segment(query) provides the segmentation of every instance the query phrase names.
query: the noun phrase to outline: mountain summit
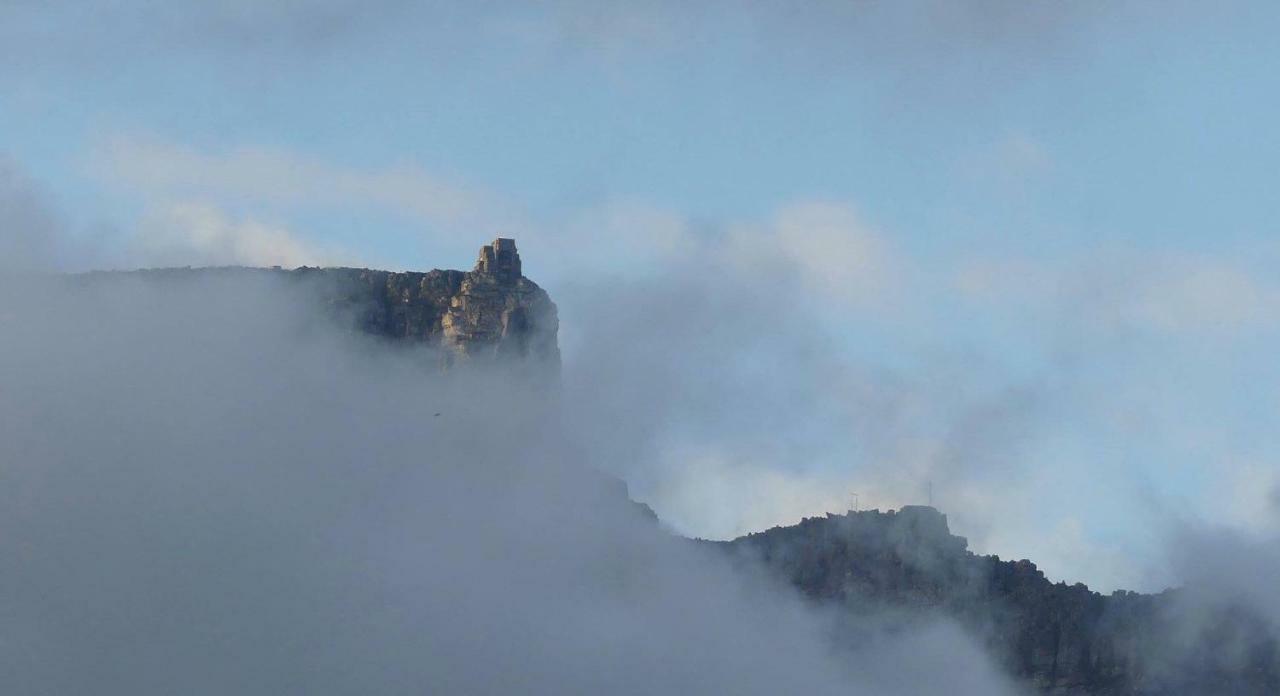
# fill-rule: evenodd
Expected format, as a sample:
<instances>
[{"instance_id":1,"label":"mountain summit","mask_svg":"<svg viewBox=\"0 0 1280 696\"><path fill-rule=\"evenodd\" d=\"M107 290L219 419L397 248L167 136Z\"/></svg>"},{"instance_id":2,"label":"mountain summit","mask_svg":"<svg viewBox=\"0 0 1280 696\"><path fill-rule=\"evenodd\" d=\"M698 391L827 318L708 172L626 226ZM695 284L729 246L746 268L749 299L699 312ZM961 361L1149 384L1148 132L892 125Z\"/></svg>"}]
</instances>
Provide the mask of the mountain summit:
<instances>
[{"instance_id":1,"label":"mountain summit","mask_svg":"<svg viewBox=\"0 0 1280 696\"><path fill-rule=\"evenodd\" d=\"M480 356L506 356L530 358L559 364L557 339L558 323L556 308L545 291L522 275L520 257L514 239L499 238L482 247L474 270L462 275L460 283L450 296L447 310L439 318L442 342L454 359Z\"/></svg>"},{"instance_id":2,"label":"mountain summit","mask_svg":"<svg viewBox=\"0 0 1280 696\"><path fill-rule=\"evenodd\" d=\"M557 307L543 289L522 274L521 260L514 239L498 238L481 248L477 262L471 271L442 270L398 272L346 267L325 268L304 266L296 269L231 267L201 268L170 268L117 272L92 272L75 277L87 285L125 278L174 283L245 277L275 277L301 284L303 304L319 304L332 318L356 332L402 344L420 344L438 349L442 366L448 367L471 361L501 358L504 362L516 362L535 369L558 373L560 363Z\"/></svg>"}]
</instances>

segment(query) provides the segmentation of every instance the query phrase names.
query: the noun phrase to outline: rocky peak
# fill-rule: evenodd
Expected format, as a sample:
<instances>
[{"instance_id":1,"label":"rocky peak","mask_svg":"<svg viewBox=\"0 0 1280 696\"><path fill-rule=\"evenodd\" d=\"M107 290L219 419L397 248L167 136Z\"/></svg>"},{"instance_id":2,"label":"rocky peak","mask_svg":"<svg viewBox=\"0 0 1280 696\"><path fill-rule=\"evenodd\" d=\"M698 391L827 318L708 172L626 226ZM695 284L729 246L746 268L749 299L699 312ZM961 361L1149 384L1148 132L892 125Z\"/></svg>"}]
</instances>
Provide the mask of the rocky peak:
<instances>
[{"instance_id":1,"label":"rocky peak","mask_svg":"<svg viewBox=\"0 0 1280 696\"><path fill-rule=\"evenodd\" d=\"M521 261L514 239L506 238L497 238L491 243L482 247L473 273L492 275L502 282L510 283L522 277Z\"/></svg>"},{"instance_id":2,"label":"rocky peak","mask_svg":"<svg viewBox=\"0 0 1280 696\"><path fill-rule=\"evenodd\" d=\"M445 367L474 359L497 358L552 374L558 372L559 362L557 308L545 291L522 274L522 263L513 238L499 238L481 247L475 269L467 271L437 269L426 272L395 272L356 268L333 268L263 269L234 267L153 269L129 272L100 272L77 276L83 285L107 281L127 275L157 282L181 282L199 279L270 275L308 286L304 294L325 309L327 314L352 329L396 343L423 345L436 348Z\"/></svg>"},{"instance_id":3,"label":"rocky peak","mask_svg":"<svg viewBox=\"0 0 1280 696\"><path fill-rule=\"evenodd\" d=\"M452 360L464 360L479 357L526 357L559 365L559 354L557 342L558 322L556 308L544 291L521 274L521 261L513 239L498 238L482 247L474 270L465 275L457 292L450 299L448 309L441 318L442 342Z\"/></svg>"}]
</instances>

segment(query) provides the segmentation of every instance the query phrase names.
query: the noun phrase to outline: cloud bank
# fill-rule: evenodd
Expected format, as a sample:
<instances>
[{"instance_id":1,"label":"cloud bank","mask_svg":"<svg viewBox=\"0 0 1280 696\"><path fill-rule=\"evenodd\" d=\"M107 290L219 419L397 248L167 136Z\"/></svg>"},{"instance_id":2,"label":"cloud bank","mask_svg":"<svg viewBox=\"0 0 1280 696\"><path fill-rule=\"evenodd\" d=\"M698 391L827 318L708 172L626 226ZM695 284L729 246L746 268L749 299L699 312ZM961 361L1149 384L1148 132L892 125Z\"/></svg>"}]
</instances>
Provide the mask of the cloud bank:
<instances>
[{"instance_id":1,"label":"cloud bank","mask_svg":"<svg viewBox=\"0 0 1280 696\"><path fill-rule=\"evenodd\" d=\"M600 693L919 693L939 688L932 675L963 666L948 682L958 693L1002 693L1007 688L963 636L945 625L892 635L859 653L839 654L829 640L830 620L764 580L741 575L638 514L580 447L584 435L605 431L607 414L559 410L553 397L488 372L437 374L426 355L373 346L337 331L306 302L306 286L283 286L258 275L212 271L180 277L4 278L0 320L23 331L0 331L0 528L0 667L10 688L23 693L192 694ZM616 438L608 451L624 457L630 442Z\"/></svg>"},{"instance_id":2,"label":"cloud bank","mask_svg":"<svg viewBox=\"0 0 1280 696\"><path fill-rule=\"evenodd\" d=\"M0 227L0 267L0 272L24 271L50 267L54 260L55 246L59 225L53 212L44 200L38 188L16 164L0 153Z\"/></svg>"}]
</instances>

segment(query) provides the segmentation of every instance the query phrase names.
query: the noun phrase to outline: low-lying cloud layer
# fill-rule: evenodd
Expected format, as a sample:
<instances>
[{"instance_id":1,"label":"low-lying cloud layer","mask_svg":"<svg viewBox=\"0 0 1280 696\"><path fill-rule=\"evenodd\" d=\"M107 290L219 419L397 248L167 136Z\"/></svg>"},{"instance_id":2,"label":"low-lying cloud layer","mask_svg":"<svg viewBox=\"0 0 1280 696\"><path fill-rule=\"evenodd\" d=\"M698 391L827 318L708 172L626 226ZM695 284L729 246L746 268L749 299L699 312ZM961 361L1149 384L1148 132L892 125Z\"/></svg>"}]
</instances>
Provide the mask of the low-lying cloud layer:
<instances>
[{"instance_id":1,"label":"low-lying cloud layer","mask_svg":"<svg viewBox=\"0 0 1280 696\"><path fill-rule=\"evenodd\" d=\"M4 667L28 692L191 693L395 693L430 687L468 693L595 691L776 693L780 691L899 693L995 693L1007 688L965 636L947 623L885 634L849 655L830 643L835 616L816 612L762 578L742 577L635 513L600 469L619 473L679 531L728 536L849 504L857 491L863 507L921 501L936 480L959 533L1038 546L1070 581L1077 567L1133 568L1139 561L1094 544L1077 519L1057 517L1050 530L1029 525L1064 474L1025 456L1051 414L1062 413L1054 382L1009 382L998 366L938 358L914 373L823 328L822 310L855 311L872 326L913 303L867 306L866 300L893 299L896 280L875 274L894 263L910 278L912 262L849 209L825 203L799 206L762 225L729 230L715 242L684 237L698 252L653 277L563 282L567 347L563 389L556 398L482 371L441 376L422 355L363 343L312 312L303 287L216 273L161 282L132 277L84 281L43 276L67 243L38 191L11 168L1 202L15 249L0 289L0 512ZM1181 550L1161 576L1191 583L1185 630L1199 636L1203 611L1234 602L1270 622L1277 618L1265 581L1273 565L1275 537L1193 527L1167 547ZM1224 472L1217 483L1262 497L1232 522L1246 529L1274 516L1275 474L1263 461ZM788 248L787 229L824 229L848 265ZM216 236L199 254L226 253L228 238ZM860 254L878 258L863 278Z\"/></svg>"},{"instance_id":2,"label":"low-lying cloud layer","mask_svg":"<svg viewBox=\"0 0 1280 696\"><path fill-rule=\"evenodd\" d=\"M0 272L24 271L29 269L48 266L53 260L57 223L52 212L42 198L38 189L15 163L0 152L0 226Z\"/></svg>"},{"instance_id":3,"label":"low-lying cloud layer","mask_svg":"<svg viewBox=\"0 0 1280 696\"><path fill-rule=\"evenodd\" d=\"M962 635L945 625L891 636L853 655L837 654L828 639L830 620L762 579L742 576L636 513L578 445L586 435L606 432L608 413L561 412L553 396L483 371L439 375L423 355L371 345L339 332L309 309L304 288L280 286L267 279L213 274L178 279L5 277L0 300L0 529L0 667L8 687L19 693L190 694L599 693L922 693L942 689L980 695L1006 690ZM615 455L630 443L613 441Z\"/></svg>"},{"instance_id":4,"label":"low-lying cloud layer","mask_svg":"<svg viewBox=\"0 0 1280 696\"><path fill-rule=\"evenodd\" d=\"M620 199L552 220L511 213L518 205L434 209L430 176L415 168L352 168L283 151L203 151L160 141L112 140L96 161L101 174L145 201L143 221L119 235L115 251L96 259L72 244L39 242L42 263L72 267L160 265L401 265L303 231L295 207L363 206L417 219L419 241L436 252L414 268L468 265L481 228L516 236L526 253L526 273L548 289L562 309L568 403L615 414L601 434L580 433L610 445L593 459L621 476L676 529L697 536L728 537L851 506L854 493L863 507L896 507L933 498L979 552L1034 558L1051 577L1097 588L1158 590L1177 582L1158 552L1160 516L1199 484L1201 514L1255 532L1276 479L1267 420L1275 408L1265 342L1276 334L1275 285L1263 272L1274 251L1181 254L1138 248L1109 248L1052 259L973 252L957 258L932 258L845 201L800 200L757 218L710 225L676 211ZM12 167L6 204L19 230L58 228L41 195ZM501 201L491 193L461 189L460 201ZM609 448L624 439L635 444L621 459ZM384 188L383 197L363 199L364 192Z\"/></svg>"}]
</instances>

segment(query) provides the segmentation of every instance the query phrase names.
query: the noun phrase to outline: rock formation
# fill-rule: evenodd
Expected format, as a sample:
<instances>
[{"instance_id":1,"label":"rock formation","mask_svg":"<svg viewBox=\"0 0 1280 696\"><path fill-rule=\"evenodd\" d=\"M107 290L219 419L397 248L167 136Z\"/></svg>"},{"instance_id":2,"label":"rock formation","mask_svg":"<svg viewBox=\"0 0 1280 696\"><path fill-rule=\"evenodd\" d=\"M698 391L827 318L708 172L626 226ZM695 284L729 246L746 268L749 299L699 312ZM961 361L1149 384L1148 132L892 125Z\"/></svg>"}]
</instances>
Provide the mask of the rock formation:
<instances>
[{"instance_id":1,"label":"rock formation","mask_svg":"<svg viewBox=\"0 0 1280 696\"><path fill-rule=\"evenodd\" d=\"M425 273L376 271L361 269L299 269L293 272L319 277L322 282L320 295L329 306L346 315L365 333L393 340L427 343L440 348L442 361L446 366L477 359L494 358L527 360L558 368L559 362L557 309L545 291L523 275L520 257L513 239L499 238L482 248L472 271L435 270Z\"/></svg>"},{"instance_id":2,"label":"rock formation","mask_svg":"<svg viewBox=\"0 0 1280 696\"><path fill-rule=\"evenodd\" d=\"M848 613L845 639L856 644L868 625L946 617L955 620L980 639L1006 670L1042 692L1057 694L1280 694L1280 644L1272 626L1244 608L1193 601L1185 589L1150 595L1121 591L1102 596L1082 584L1051 583L1029 560L1009 561L968 552L966 539L950 534L945 515L928 506L908 506L896 512L869 511L806 519L796 526L775 528L727 542L706 542L726 550L742 563L760 562L805 596Z\"/></svg>"},{"instance_id":3,"label":"rock formation","mask_svg":"<svg viewBox=\"0 0 1280 696\"><path fill-rule=\"evenodd\" d=\"M122 273L96 272L79 276L80 282L93 283L119 276L142 277L149 280L180 281L216 276L243 275L278 277L302 287L302 301L318 303L331 318L357 332L402 345L423 345L436 348L443 367L492 358L537 365L555 373L559 366L557 308L543 289L522 274L520 257L513 239L499 238L480 250L479 260L471 271L433 270L426 272L394 272L368 269L302 267L294 270L245 268L155 269Z\"/></svg>"},{"instance_id":4,"label":"rock formation","mask_svg":"<svg viewBox=\"0 0 1280 696\"><path fill-rule=\"evenodd\" d=\"M533 356L559 363L556 308L544 291L521 274L521 261L513 239L498 238L492 244L483 246L473 272L464 274L456 293L450 298L448 308L440 320L443 344L455 358L465 359L477 356L510 357Z\"/></svg>"}]
</instances>

